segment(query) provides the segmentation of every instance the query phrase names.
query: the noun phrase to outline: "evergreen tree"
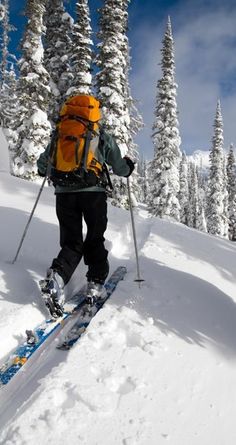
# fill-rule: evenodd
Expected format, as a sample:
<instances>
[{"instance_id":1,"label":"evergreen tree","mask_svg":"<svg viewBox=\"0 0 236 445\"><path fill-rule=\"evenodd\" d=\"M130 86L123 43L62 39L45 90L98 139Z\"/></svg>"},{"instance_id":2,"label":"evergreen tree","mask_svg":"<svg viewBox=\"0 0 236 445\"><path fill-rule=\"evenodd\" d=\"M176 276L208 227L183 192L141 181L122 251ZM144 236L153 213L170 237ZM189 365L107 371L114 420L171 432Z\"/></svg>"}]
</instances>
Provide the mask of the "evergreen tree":
<instances>
[{"instance_id":1,"label":"evergreen tree","mask_svg":"<svg viewBox=\"0 0 236 445\"><path fill-rule=\"evenodd\" d=\"M200 168L197 165L196 170L198 185L198 210L196 226L197 229L203 232L207 232L207 225L205 213L206 203L206 192L205 188L206 180L204 180L202 173L202 164Z\"/></svg>"},{"instance_id":2,"label":"evergreen tree","mask_svg":"<svg viewBox=\"0 0 236 445\"><path fill-rule=\"evenodd\" d=\"M180 207L180 222L184 224L188 225L188 220L189 198L189 194L188 173L188 167L187 158L185 152L182 153L182 158L180 164L180 169L179 178L180 182L179 191L179 196L178 196Z\"/></svg>"},{"instance_id":3,"label":"evergreen tree","mask_svg":"<svg viewBox=\"0 0 236 445\"><path fill-rule=\"evenodd\" d=\"M234 152L234 147L231 143L227 159L227 180L228 202L228 207L229 229L229 239L233 241L236 241L236 164Z\"/></svg>"},{"instance_id":4,"label":"evergreen tree","mask_svg":"<svg viewBox=\"0 0 236 445\"><path fill-rule=\"evenodd\" d=\"M13 64L12 64L6 78L6 82L4 83L3 88L1 92L1 103L4 111L3 116L2 122L3 128L4 133L7 139L9 149L10 157L10 163L11 169L17 152L18 141L19 135L17 129L20 123L20 109L18 93L18 82Z\"/></svg>"},{"instance_id":5,"label":"evergreen tree","mask_svg":"<svg viewBox=\"0 0 236 445\"><path fill-rule=\"evenodd\" d=\"M54 122L57 120L60 107L65 98L73 78L71 70L72 41L73 19L66 11L63 4L63 0L46 0L46 11L44 15L44 21L46 28L46 32L44 40L45 53L44 58L45 67L50 76L50 85L52 93L49 110L50 119Z\"/></svg>"},{"instance_id":6,"label":"evergreen tree","mask_svg":"<svg viewBox=\"0 0 236 445\"><path fill-rule=\"evenodd\" d=\"M1 7L0 23L1 33L1 51L0 74L0 117L1 125L5 128L10 126L13 127L14 116L17 104L16 95L16 79L13 62L17 61L16 60L15 56L9 53L9 44L10 38L9 36L10 32L16 29L10 24L9 19L9 0L2 0Z\"/></svg>"},{"instance_id":7,"label":"evergreen tree","mask_svg":"<svg viewBox=\"0 0 236 445\"><path fill-rule=\"evenodd\" d=\"M130 124L130 119L127 101L127 48L128 40L126 35L127 29L127 21L128 17L127 10L129 0L105 0L104 5L99 11L100 13L98 38L100 42L98 46L99 53L96 59L98 70L96 77L97 95L102 104L103 122L104 127L108 132L114 136L123 150L123 154L126 154L129 140Z\"/></svg>"},{"instance_id":8,"label":"evergreen tree","mask_svg":"<svg viewBox=\"0 0 236 445\"><path fill-rule=\"evenodd\" d=\"M8 62L9 54L8 50L9 42L9 33L11 29L10 27L9 20L9 0L3 0L1 4L0 20L1 26L1 52L0 75L0 89L1 93L4 87L4 84L6 84L6 80L8 71ZM1 123L3 119L3 107L1 107Z\"/></svg>"},{"instance_id":9,"label":"evergreen tree","mask_svg":"<svg viewBox=\"0 0 236 445\"><path fill-rule=\"evenodd\" d=\"M19 102L17 92L17 81L14 64L16 62L16 58L13 54L9 53L10 32L17 30L10 24L9 17L9 0L2 0L0 12L1 43L0 84L0 122L7 140L10 154L10 165L12 168L12 161L15 157L18 140L18 133L16 130L19 124Z\"/></svg>"},{"instance_id":10,"label":"evergreen tree","mask_svg":"<svg viewBox=\"0 0 236 445\"><path fill-rule=\"evenodd\" d=\"M138 146L134 140L135 137L144 125L142 117L138 110L137 103L132 97L130 88L129 84L130 60L130 49L129 44L127 38L126 53L126 101L128 109L129 114L130 124L128 130L128 154L134 161L138 162L139 158ZM141 183L139 174L137 168L135 168L133 173L129 180L133 205L137 205L137 201L140 202L141 188ZM124 11L126 11L127 7L126 3L124 3Z\"/></svg>"},{"instance_id":11,"label":"evergreen tree","mask_svg":"<svg viewBox=\"0 0 236 445\"><path fill-rule=\"evenodd\" d=\"M18 123L19 123L18 119L19 101L17 91L18 87L18 83L13 62L6 72L4 77L4 81L2 85L2 88L0 92L1 112L1 124L3 128L8 128L15 129Z\"/></svg>"},{"instance_id":12,"label":"evergreen tree","mask_svg":"<svg viewBox=\"0 0 236 445\"><path fill-rule=\"evenodd\" d=\"M205 209L203 205L201 200L199 204L199 209L197 217L197 220L196 229L205 233L207 232L207 225L205 215Z\"/></svg>"},{"instance_id":13,"label":"evergreen tree","mask_svg":"<svg viewBox=\"0 0 236 445\"><path fill-rule=\"evenodd\" d=\"M90 22L91 22L88 0L81 0L76 3L76 22L73 28L72 40L73 40L71 59L72 71L73 77L69 88L66 94L67 96L79 94L91 94L92 74L91 76L92 55L92 51L91 47L93 44L91 37L92 32Z\"/></svg>"},{"instance_id":14,"label":"evergreen tree","mask_svg":"<svg viewBox=\"0 0 236 445\"><path fill-rule=\"evenodd\" d=\"M212 141L212 148L210 154L210 167L208 191L207 216L207 228L209 233L220 236L226 236L228 229L228 224L227 217L225 214L225 201L227 194L225 177L224 176L224 158L223 147L224 143L223 134L223 122L221 110L220 101L218 101L214 123L214 133Z\"/></svg>"},{"instance_id":15,"label":"evergreen tree","mask_svg":"<svg viewBox=\"0 0 236 445\"><path fill-rule=\"evenodd\" d=\"M149 163L146 161L144 161L143 176L144 180L143 181L143 194L144 198L142 202L147 203L147 198L149 194Z\"/></svg>"},{"instance_id":16,"label":"evergreen tree","mask_svg":"<svg viewBox=\"0 0 236 445\"><path fill-rule=\"evenodd\" d=\"M224 228L224 237L228 238L229 232L229 225L228 206L228 193L227 186L228 188L227 173L227 158L224 152L223 153L223 188L224 194L223 203L224 209L223 213L225 217L225 223L226 221Z\"/></svg>"},{"instance_id":17,"label":"evergreen tree","mask_svg":"<svg viewBox=\"0 0 236 445\"><path fill-rule=\"evenodd\" d=\"M10 54L8 49L10 40L9 33L16 29L10 25L9 18L9 0L2 0L0 7L0 28L1 32L0 47L1 51L0 74L0 122L8 141L10 153L10 161L14 153L14 149L17 142L17 134L13 129L18 126L16 122L17 118L18 102L16 91L17 89L17 83L13 64L14 56Z\"/></svg>"},{"instance_id":18,"label":"evergreen tree","mask_svg":"<svg viewBox=\"0 0 236 445\"><path fill-rule=\"evenodd\" d=\"M37 167L36 163L40 154L45 148L48 143L51 127L47 117L48 102L50 93L49 82L49 76L43 65L43 57L44 53L42 43L42 34L44 30L43 23L43 15L45 8L45 0L27 0L25 14L29 18L21 45L22 51L22 57L19 61L20 78L19 81L19 95L22 114L22 122L19 128L19 144L16 156L14 160L13 171L15 175L28 179L34 179L37 174Z\"/></svg>"},{"instance_id":19,"label":"evergreen tree","mask_svg":"<svg viewBox=\"0 0 236 445\"><path fill-rule=\"evenodd\" d=\"M149 207L152 214L161 217L168 217L177 221L180 219L180 209L178 197L179 189L179 163L181 158L180 145L181 141L178 128L179 126L176 99L176 93L177 87L175 80L174 44L172 35L171 22L169 17L163 42L161 66L163 75L157 84L157 94L155 114L155 119L153 129L154 158L152 163Z\"/></svg>"},{"instance_id":20,"label":"evergreen tree","mask_svg":"<svg viewBox=\"0 0 236 445\"><path fill-rule=\"evenodd\" d=\"M136 106L135 102L132 98L130 92L128 78L128 64L127 69L127 103L129 108L130 120L130 126L128 136L128 154L133 160L138 162L139 159L138 146L134 141L134 138L143 126L143 121L141 116ZM141 187L142 189L142 181L140 180L140 176L136 167L133 173L129 180L131 190L132 202L134 206L137 205L137 201L140 202L140 196L142 192ZM124 182L123 178L118 180Z\"/></svg>"},{"instance_id":21,"label":"evergreen tree","mask_svg":"<svg viewBox=\"0 0 236 445\"><path fill-rule=\"evenodd\" d=\"M142 158L138 163L137 166L137 172L139 177L140 189L138 197L138 201L141 202L146 203L146 198L147 200L149 186L148 179L148 168L147 161Z\"/></svg>"},{"instance_id":22,"label":"evergreen tree","mask_svg":"<svg viewBox=\"0 0 236 445\"><path fill-rule=\"evenodd\" d=\"M1 22L4 18L5 12L5 7L3 3L0 3L0 20Z\"/></svg>"},{"instance_id":23,"label":"evergreen tree","mask_svg":"<svg viewBox=\"0 0 236 445\"><path fill-rule=\"evenodd\" d=\"M188 218L188 226L193 228L197 228L197 220L199 211L198 194L198 182L196 166L192 161L189 165L189 194L188 199L189 203Z\"/></svg>"},{"instance_id":24,"label":"evergreen tree","mask_svg":"<svg viewBox=\"0 0 236 445\"><path fill-rule=\"evenodd\" d=\"M195 163L191 162L188 166L188 187L189 191L188 198L187 223L188 226L204 232L207 232L205 213L205 195L204 191L201 187L200 177L198 168Z\"/></svg>"},{"instance_id":25,"label":"evergreen tree","mask_svg":"<svg viewBox=\"0 0 236 445\"><path fill-rule=\"evenodd\" d=\"M103 122L104 127L109 133L115 137L123 155L127 154L133 159L137 159L137 146L134 144L133 137L142 124L133 100L130 94L129 79L128 81L130 66L129 47L127 35L128 9L129 0L105 0L104 5L99 11L100 13L98 38L99 40L98 48L99 52L96 58L96 62L98 69L96 76L96 84L98 97L102 104ZM114 190L114 198L113 203L127 205L127 196L124 181L113 178ZM134 195L139 193L136 173L134 173L130 181L132 191ZM122 197L121 192L125 195Z\"/></svg>"}]
</instances>

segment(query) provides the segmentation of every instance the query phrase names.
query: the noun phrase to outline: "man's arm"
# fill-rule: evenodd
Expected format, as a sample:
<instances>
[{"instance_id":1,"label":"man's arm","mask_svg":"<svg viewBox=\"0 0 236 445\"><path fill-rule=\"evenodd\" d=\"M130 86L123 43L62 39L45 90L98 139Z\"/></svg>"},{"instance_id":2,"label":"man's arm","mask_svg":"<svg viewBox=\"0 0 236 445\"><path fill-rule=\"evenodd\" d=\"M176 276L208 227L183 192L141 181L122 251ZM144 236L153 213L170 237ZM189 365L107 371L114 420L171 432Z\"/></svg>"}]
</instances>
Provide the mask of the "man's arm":
<instances>
[{"instance_id":1,"label":"man's arm","mask_svg":"<svg viewBox=\"0 0 236 445\"><path fill-rule=\"evenodd\" d=\"M132 160L126 156L122 157L120 149L118 145L113 137L107 133L103 132L102 137L103 144L102 150L103 148L103 155L106 163L110 165L115 175L121 176L128 177L132 172L134 168L134 164Z\"/></svg>"},{"instance_id":2,"label":"man's arm","mask_svg":"<svg viewBox=\"0 0 236 445\"><path fill-rule=\"evenodd\" d=\"M50 149L50 144L49 144L43 153L42 152L37 162L38 174L43 177L45 177L47 173L49 159Z\"/></svg>"}]
</instances>

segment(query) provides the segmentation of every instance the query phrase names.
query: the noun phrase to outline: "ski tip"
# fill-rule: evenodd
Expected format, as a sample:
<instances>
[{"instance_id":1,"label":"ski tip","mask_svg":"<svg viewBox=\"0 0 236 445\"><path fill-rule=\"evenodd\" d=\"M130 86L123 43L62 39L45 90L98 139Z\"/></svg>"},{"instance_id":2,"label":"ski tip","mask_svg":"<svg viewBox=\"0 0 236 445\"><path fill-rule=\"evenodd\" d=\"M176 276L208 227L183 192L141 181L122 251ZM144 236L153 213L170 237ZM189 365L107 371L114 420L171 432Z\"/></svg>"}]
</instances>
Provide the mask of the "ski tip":
<instances>
[{"instance_id":1,"label":"ski tip","mask_svg":"<svg viewBox=\"0 0 236 445\"><path fill-rule=\"evenodd\" d=\"M112 273L113 274L109 277L112 278L112 276L120 275L124 275L123 276L127 273L127 268L124 266L120 266Z\"/></svg>"}]
</instances>

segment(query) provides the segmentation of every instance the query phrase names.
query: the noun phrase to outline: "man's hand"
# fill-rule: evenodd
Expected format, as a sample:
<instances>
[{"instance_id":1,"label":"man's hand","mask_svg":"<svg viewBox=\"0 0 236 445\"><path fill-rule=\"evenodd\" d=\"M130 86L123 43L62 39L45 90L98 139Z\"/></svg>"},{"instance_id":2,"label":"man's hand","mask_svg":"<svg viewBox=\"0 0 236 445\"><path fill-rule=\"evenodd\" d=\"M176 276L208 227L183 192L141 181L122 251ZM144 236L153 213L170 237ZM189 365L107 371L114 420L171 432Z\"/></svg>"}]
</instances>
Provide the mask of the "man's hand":
<instances>
[{"instance_id":1,"label":"man's hand","mask_svg":"<svg viewBox=\"0 0 236 445\"><path fill-rule=\"evenodd\" d=\"M132 174L132 173L135 167L135 163L129 158L130 157L124 156L124 160L125 159L127 164L130 169L130 171L128 175L125 176L128 177Z\"/></svg>"},{"instance_id":2,"label":"man's hand","mask_svg":"<svg viewBox=\"0 0 236 445\"><path fill-rule=\"evenodd\" d=\"M44 172L43 174L38 168L38 175L41 177L45 177L46 176Z\"/></svg>"}]
</instances>

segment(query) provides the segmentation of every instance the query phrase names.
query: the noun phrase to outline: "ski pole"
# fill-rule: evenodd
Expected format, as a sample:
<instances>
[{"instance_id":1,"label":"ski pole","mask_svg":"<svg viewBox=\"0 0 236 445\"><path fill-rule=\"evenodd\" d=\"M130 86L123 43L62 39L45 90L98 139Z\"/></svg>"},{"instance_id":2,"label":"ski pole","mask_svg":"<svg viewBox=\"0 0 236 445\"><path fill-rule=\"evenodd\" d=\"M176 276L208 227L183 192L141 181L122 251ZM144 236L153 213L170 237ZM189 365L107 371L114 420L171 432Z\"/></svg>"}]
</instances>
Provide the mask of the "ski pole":
<instances>
[{"instance_id":1,"label":"ski pole","mask_svg":"<svg viewBox=\"0 0 236 445\"><path fill-rule=\"evenodd\" d=\"M146 281L145 280L141 278L140 273L139 261L137 243L136 232L135 227L133 209L131 195L130 185L129 178L127 178L127 182L128 194L129 204L131 219L132 229L135 252L136 260L137 275L137 279L134 280L134 281L139 283L139 289L140 287L140 283L144 281Z\"/></svg>"},{"instance_id":2,"label":"ski pole","mask_svg":"<svg viewBox=\"0 0 236 445\"><path fill-rule=\"evenodd\" d=\"M32 210L30 216L26 225L18 248L15 256L11 264L13 264L15 263L17 259L22 246L24 240L27 232L35 210L39 201L40 197L44 187L47 177L47 175L46 175L42 183L36 200Z\"/></svg>"}]
</instances>

